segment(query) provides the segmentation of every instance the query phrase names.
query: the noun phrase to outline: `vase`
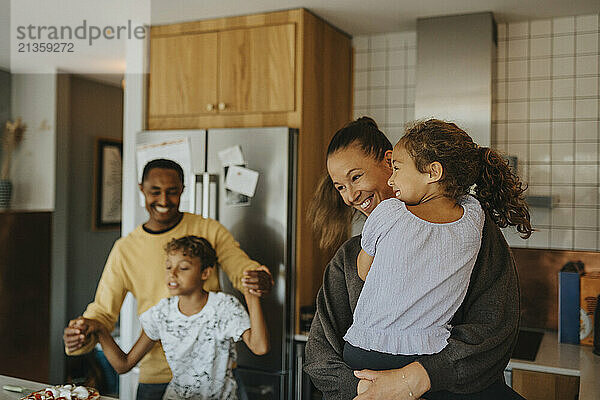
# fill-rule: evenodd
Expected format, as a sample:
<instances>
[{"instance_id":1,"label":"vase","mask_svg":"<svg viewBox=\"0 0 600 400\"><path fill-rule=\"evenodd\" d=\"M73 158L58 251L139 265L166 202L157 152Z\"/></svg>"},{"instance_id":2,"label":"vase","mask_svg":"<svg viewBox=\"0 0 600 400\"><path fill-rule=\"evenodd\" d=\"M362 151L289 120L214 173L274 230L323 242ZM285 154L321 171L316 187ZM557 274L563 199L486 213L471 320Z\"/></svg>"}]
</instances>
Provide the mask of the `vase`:
<instances>
[{"instance_id":1,"label":"vase","mask_svg":"<svg viewBox=\"0 0 600 400\"><path fill-rule=\"evenodd\" d=\"M0 209L6 209L10 207L10 203L12 192L12 184L10 180L0 180Z\"/></svg>"}]
</instances>

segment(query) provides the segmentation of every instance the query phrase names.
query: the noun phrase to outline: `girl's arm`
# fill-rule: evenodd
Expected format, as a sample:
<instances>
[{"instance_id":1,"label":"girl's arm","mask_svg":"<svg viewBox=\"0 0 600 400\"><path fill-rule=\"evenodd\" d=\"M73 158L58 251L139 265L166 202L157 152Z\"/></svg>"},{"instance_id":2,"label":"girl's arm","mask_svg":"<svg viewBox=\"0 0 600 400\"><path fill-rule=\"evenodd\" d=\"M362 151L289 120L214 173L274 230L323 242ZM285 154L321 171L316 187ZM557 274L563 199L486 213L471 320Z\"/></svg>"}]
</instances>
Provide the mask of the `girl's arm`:
<instances>
[{"instance_id":1,"label":"girl's arm","mask_svg":"<svg viewBox=\"0 0 600 400\"><path fill-rule=\"evenodd\" d=\"M363 249L361 249L357 258L357 263L358 275L364 282L371 267L374 257L365 252Z\"/></svg>"},{"instance_id":2,"label":"girl's arm","mask_svg":"<svg viewBox=\"0 0 600 400\"><path fill-rule=\"evenodd\" d=\"M92 323L90 326L91 331L95 332L101 345L106 358L118 374L123 374L131 370L141 359L145 355L151 350L156 341L151 340L145 333L143 328L139 338L129 353L125 354L117 344L107 329L101 324Z\"/></svg>"},{"instance_id":3,"label":"girl's arm","mask_svg":"<svg viewBox=\"0 0 600 400\"><path fill-rule=\"evenodd\" d=\"M250 323L251 327L242 334L242 339L253 353L259 355L265 355L270 349L269 336L267 331L259 296L251 294L247 291L245 291L245 298L248 308L250 319Z\"/></svg>"}]
</instances>

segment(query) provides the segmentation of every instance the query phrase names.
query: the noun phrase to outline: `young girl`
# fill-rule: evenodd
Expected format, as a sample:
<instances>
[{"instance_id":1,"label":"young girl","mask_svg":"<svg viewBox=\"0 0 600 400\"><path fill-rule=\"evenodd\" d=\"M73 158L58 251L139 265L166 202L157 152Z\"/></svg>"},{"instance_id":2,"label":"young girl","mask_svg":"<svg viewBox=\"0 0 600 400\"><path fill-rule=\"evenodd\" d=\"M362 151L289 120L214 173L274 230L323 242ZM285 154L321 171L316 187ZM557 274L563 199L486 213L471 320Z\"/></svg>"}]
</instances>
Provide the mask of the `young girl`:
<instances>
[{"instance_id":1,"label":"young girl","mask_svg":"<svg viewBox=\"0 0 600 400\"><path fill-rule=\"evenodd\" d=\"M414 361L417 355L438 353L446 346L450 333L449 322L465 298L471 273L479 251L486 211L500 227L515 226L526 239L532 232L521 183L498 153L488 148L478 147L466 133L454 124L433 119L416 123L394 147L391 160L393 173L388 182L394 192L395 198L384 200L370 213L363 228L360 251L357 262L359 275L365 282L354 312L352 324L345 335L344 360L353 369L369 368L377 370L399 368ZM469 194L474 184L474 195Z\"/></svg>"},{"instance_id":2,"label":"young girl","mask_svg":"<svg viewBox=\"0 0 600 400\"><path fill-rule=\"evenodd\" d=\"M160 340L173 375L163 399L237 399L236 391L237 385L232 373L232 367L236 357L234 342L242 339L253 353L261 355L269 351L269 342L259 297L246 292L244 292L250 316L236 298L230 295L218 292L206 292L203 287L217 261L215 251L206 239L194 236L187 236L172 240L164 247L167 254L166 269L166 284L172 297L164 299L141 315L142 331L138 340L127 355L122 351L102 324L89 319L90 333L95 331L108 360L118 373L125 373L132 369L149 350Z\"/></svg>"}]
</instances>

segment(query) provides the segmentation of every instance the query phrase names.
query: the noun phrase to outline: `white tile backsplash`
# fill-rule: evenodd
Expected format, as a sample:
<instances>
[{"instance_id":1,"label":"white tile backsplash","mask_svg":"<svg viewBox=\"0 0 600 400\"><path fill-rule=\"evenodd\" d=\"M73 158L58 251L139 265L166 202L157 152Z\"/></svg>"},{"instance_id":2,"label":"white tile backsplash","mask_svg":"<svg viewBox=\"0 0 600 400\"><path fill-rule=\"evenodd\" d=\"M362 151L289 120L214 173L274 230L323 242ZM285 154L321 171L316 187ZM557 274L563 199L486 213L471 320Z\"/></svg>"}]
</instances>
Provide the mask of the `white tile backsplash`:
<instances>
[{"instance_id":1,"label":"white tile backsplash","mask_svg":"<svg viewBox=\"0 0 600 400\"><path fill-rule=\"evenodd\" d=\"M575 17L563 17L559 18L553 18L553 34L573 33L575 30Z\"/></svg>"},{"instance_id":2,"label":"white tile backsplash","mask_svg":"<svg viewBox=\"0 0 600 400\"><path fill-rule=\"evenodd\" d=\"M530 22L530 35L533 36L544 35L546 36L551 34L552 26L552 22L549 18L544 20L536 20Z\"/></svg>"},{"instance_id":3,"label":"white tile backsplash","mask_svg":"<svg viewBox=\"0 0 600 400\"><path fill-rule=\"evenodd\" d=\"M577 75L591 75L598 74L598 55L597 54L593 55L582 55L576 57L576 71Z\"/></svg>"},{"instance_id":4,"label":"white tile backsplash","mask_svg":"<svg viewBox=\"0 0 600 400\"><path fill-rule=\"evenodd\" d=\"M509 79L513 79L526 78L528 75L528 64L526 60L513 60L507 62L508 76Z\"/></svg>"},{"instance_id":5,"label":"white tile backsplash","mask_svg":"<svg viewBox=\"0 0 600 400\"><path fill-rule=\"evenodd\" d=\"M598 146L594 144L590 145L589 143L575 143L575 161L578 163L598 163L599 159L598 158Z\"/></svg>"},{"instance_id":6,"label":"white tile backsplash","mask_svg":"<svg viewBox=\"0 0 600 400\"><path fill-rule=\"evenodd\" d=\"M552 104L552 119L572 119L574 116L574 100L554 100Z\"/></svg>"},{"instance_id":7,"label":"white tile backsplash","mask_svg":"<svg viewBox=\"0 0 600 400\"><path fill-rule=\"evenodd\" d=\"M553 77L569 76L573 76L575 69L574 61L574 57L562 57L558 58L554 58L552 64L552 69L553 67L552 73Z\"/></svg>"},{"instance_id":8,"label":"white tile backsplash","mask_svg":"<svg viewBox=\"0 0 600 400\"><path fill-rule=\"evenodd\" d=\"M574 129L573 122L567 121L556 121L552 123L552 141L572 141L574 136Z\"/></svg>"},{"instance_id":9,"label":"white tile backsplash","mask_svg":"<svg viewBox=\"0 0 600 400\"><path fill-rule=\"evenodd\" d=\"M529 21L523 22L514 22L508 23L507 36L509 38L517 38L527 37L529 34Z\"/></svg>"},{"instance_id":10,"label":"white tile backsplash","mask_svg":"<svg viewBox=\"0 0 600 400\"><path fill-rule=\"evenodd\" d=\"M550 118L551 106L551 102L548 100L535 100L530 102L530 106L529 115L530 119L535 120L546 120ZM510 118L510 113L509 116Z\"/></svg>"},{"instance_id":11,"label":"white tile backsplash","mask_svg":"<svg viewBox=\"0 0 600 400\"><path fill-rule=\"evenodd\" d=\"M573 241L574 229L550 229L550 247L557 249L573 249Z\"/></svg>"},{"instance_id":12,"label":"white tile backsplash","mask_svg":"<svg viewBox=\"0 0 600 400\"><path fill-rule=\"evenodd\" d=\"M508 96L508 100L512 100L527 99L528 97L528 81L515 81L513 82L508 82L507 86Z\"/></svg>"},{"instance_id":13,"label":"white tile backsplash","mask_svg":"<svg viewBox=\"0 0 600 400\"><path fill-rule=\"evenodd\" d=\"M574 142L568 142L564 143L552 143L552 162L570 162L574 161Z\"/></svg>"},{"instance_id":14,"label":"white tile backsplash","mask_svg":"<svg viewBox=\"0 0 600 400\"><path fill-rule=\"evenodd\" d=\"M598 79L597 75L592 77L581 77L576 79L576 96L580 97L587 96L591 97L596 96L597 98L598 90Z\"/></svg>"},{"instance_id":15,"label":"white tile backsplash","mask_svg":"<svg viewBox=\"0 0 600 400\"><path fill-rule=\"evenodd\" d=\"M568 35L566 36L554 36L552 43L552 56L558 56L573 55L575 51L575 35Z\"/></svg>"},{"instance_id":16,"label":"white tile backsplash","mask_svg":"<svg viewBox=\"0 0 600 400\"><path fill-rule=\"evenodd\" d=\"M552 63L550 58L546 58L544 59L534 59L530 60L530 65L529 76L532 78L547 78L551 76L551 69Z\"/></svg>"},{"instance_id":17,"label":"white tile backsplash","mask_svg":"<svg viewBox=\"0 0 600 400\"><path fill-rule=\"evenodd\" d=\"M543 79L545 80L533 80L529 82L529 99L546 99L551 97L552 80Z\"/></svg>"},{"instance_id":18,"label":"white tile backsplash","mask_svg":"<svg viewBox=\"0 0 600 400\"><path fill-rule=\"evenodd\" d=\"M536 231L532 233L531 237L527 241L527 247L532 248L548 248L550 244L550 232L548 228L543 228L533 227L537 229Z\"/></svg>"},{"instance_id":19,"label":"white tile backsplash","mask_svg":"<svg viewBox=\"0 0 600 400\"><path fill-rule=\"evenodd\" d=\"M584 15L502 24L498 24L498 43L496 55L496 74L493 78L492 116L493 120L492 147L509 154L516 154L519 159L519 172L528 185L527 195L552 196L557 203L553 208L534 208L530 210L534 227L538 229L528 241L522 240L514 229L502 229L509 243L517 247L576 249L600 251L600 181L599 86L600 80L598 15ZM394 143L402 136L405 122L414 119L414 97L416 82L416 31L355 37L354 116L372 115Z\"/></svg>"},{"instance_id":20,"label":"white tile backsplash","mask_svg":"<svg viewBox=\"0 0 600 400\"><path fill-rule=\"evenodd\" d=\"M578 184L589 185L598 184L598 165L575 165L575 183Z\"/></svg>"},{"instance_id":21,"label":"white tile backsplash","mask_svg":"<svg viewBox=\"0 0 600 400\"><path fill-rule=\"evenodd\" d=\"M553 80L552 91L552 96L556 98L573 97L575 90L575 80L572 78L558 78Z\"/></svg>"},{"instance_id":22,"label":"white tile backsplash","mask_svg":"<svg viewBox=\"0 0 600 400\"><path fill-rule=\"evenodd\" d=\"M530 139L532 142L541 141L549 141L552 136L552 128L550 122L532 122L530 125Z\"/></svg>"},{"instance_id":23,"label":"white tile backsplash","mask_svg":"<svg viewBox=\"0 0 600 400\"><path fill-rule=\"evenodd\" d=\"M587 141L585 142L593 141L597 141L600 139L599 130L599 123L596 121L577 121L575 124L575 128L576 136L575 134L576 141Z\"/></svg>"},{"instance_id":24,"label":"white tile backsplash","mask_svg":"<svg viewBox=\"0 0 600 400\"><path fill-rule=\"evenodd\" d=\"M597 227L598 211L596 208L575 208L574 222L575 226L579 228L593 228Z\"/></svg>"},{"instance_id":25,"label":"white tile backsplash","mask_svg":"<svg viewBox=\"0 0 600 400\"><path fill-rule=\"evenodd\" d=\"M508 58L522 58L528 56L529 40L525 38L526 39L522 39L510 40L508 48Z\"/></svg>"},{"instance_id":26,"label":"white tile backsplash","mask_svg":"<svg viewBox=\"0 0 600 400\"><path fill-rule=\"evenodd\" d=\"M581 206L597 206L598 202L599 192L598 187L594 186L575 186L575 196L574 200L576 205Z\"/></svg>"},{"instance_id":27,"label":"white tile backsplash","mask_svg":"<svg viewBox=\"0 0 600 400\"><path fill-rule=\"evenodd\" d=\"M598 33L586 33L584 34L580 34L576 35L576 54L591 53L597 53L598 49Z\"/></svg>"},{"instance_id":28,"label":"white tile backsplash","mask_svg":"<svg viewBox=\"0 0 600 400\"><path fill-rule=\"evenodd\" d=\"M552 184L573 184L573 177L574 165L568 165L552 164Z\"/></svg>"},{"instance_id":29,"label":"white tile backsplash","mask_svg":"<svg viewBox=\"0 0 600 400\"><path fill-rule=\"evenodd\" d=\"M576 99L576 117L582 119L598 119L598 98L594 98L590 99Z\"/></svg>"},{"instance_id":30,"label":"white tile backsplash","mask_svg":"<svg viewBox=\"0 0 600 400\"><path fill-rule=\"evenodd\" d=\"M552 39L549 37L534 37L529 40L530 50L530 54L532 58L539 57L547 57L551 56L552 52Z\"/></svg>"},{"instance_id":31,"label":"white tile backsplash","mask_svg":"<svg viewBox=\"0 0 600 400\"><path fill-rule=\"evenodd\" d=\"M598 15L583 15L576 17L576 28L577 32L581 32L598 31Z\"/></svg>"},{"instance_id":32,"label":"white tile backsplash","mask_svg":"<svg viewBox=\"0 0 600 400\"><path fill-rule=\"evenodd\" d=\"M574 250L597 250L597 237L598 233L594 230L574 230Z\"/></svg>"}]
</instances>

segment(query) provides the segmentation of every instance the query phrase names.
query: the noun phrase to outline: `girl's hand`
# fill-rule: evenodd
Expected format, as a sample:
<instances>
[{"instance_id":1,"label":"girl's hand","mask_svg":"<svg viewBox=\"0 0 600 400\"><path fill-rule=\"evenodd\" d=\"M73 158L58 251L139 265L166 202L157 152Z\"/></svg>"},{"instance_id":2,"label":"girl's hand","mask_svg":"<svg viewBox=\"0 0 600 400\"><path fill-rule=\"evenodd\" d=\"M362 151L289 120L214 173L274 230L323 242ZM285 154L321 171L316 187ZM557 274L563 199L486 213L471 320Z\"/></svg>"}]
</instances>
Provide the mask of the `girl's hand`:
<instances>
[{"instance_id":1,"label":"girl's hand","mask_svg":"<svg viewBox=\"0 0 600 400\"><path fill-rule=\"evenodd\" d=\"M244 272L244 276L242 278L242 285L250 294L261 297L269 293L274 285L274 282L270 272L266 266L262 265L256 269Z\"/></svg>"},{"instance_id":2,"label":"girl's hand","mask_svg":"<svg viewBox=\"0 0 600 400\"><path fill-rule=\"evenodd\" d=\"M362 380L368 380L373 381L367 387L366 391L354 398L354 400L364 400L373 399L382 400L391 399L412 400L420 398L423 394L429 390L431 386L428 374L421 364L417 362L413 362L403 368L391 370L381 371L363 370L354 372L356 377Z\"/></svg>"}]
</instances>

